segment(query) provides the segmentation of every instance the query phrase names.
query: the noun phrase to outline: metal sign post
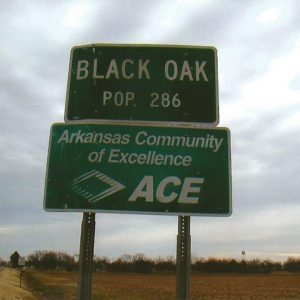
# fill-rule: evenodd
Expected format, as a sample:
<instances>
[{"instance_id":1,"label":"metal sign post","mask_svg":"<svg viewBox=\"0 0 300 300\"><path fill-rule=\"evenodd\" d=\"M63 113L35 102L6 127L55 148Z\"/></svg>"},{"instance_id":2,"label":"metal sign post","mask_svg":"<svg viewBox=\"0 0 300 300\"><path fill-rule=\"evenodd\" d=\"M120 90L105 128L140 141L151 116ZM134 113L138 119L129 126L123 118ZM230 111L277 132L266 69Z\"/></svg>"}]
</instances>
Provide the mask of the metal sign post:
<instances>
[{"instance_id":1,"label":"metal sign post","mask_svg":"<svg viewBox=\"0 0 300 300\"><path fill-rule=\"evenodd\" d=\"M20 273L19 277L20 279L19 286L22 287L22 283L23 271L23 267L25 266L26 262L26 258L23 256L19 256L18 260L18 264L20 268Z\"/></svg>"},{"instance_id":2,"label":"metal sign post","mask_svg":"<svg viewBox=\"0 0 300 300\"><path fill-rule=\"evenodd\" d=\"M190 300L190 285L191 263L191 247L190 224L190 216L178 216L178 227L177 246L176 269L176 300Z\"/></svg>"},{"instance_id":3,"label":"metal sign post","mask_svg":"<svg viewBox=\"0 0 300 300\"><path fill-rule=\"evenodd\" d=\"M22 286L22 281L23 273L23 269L21 265L20 267L20 271L19 280L20 278L19 284L20 289Z\"/></svg>"},{"instance_id":4,"label":"metal sign post","mask_svg":"<svg viewBox=\"0 0 300 300\"><path fill-rule=\"evenodd\" d=\"M95 213L85 212L84 211L83 216L81 231L80 251L79 266L78 288L77 293L77 300L87 300L91 299L92 274L93 268L94 243L95 229Z\"/></svg>"}]
</instances>

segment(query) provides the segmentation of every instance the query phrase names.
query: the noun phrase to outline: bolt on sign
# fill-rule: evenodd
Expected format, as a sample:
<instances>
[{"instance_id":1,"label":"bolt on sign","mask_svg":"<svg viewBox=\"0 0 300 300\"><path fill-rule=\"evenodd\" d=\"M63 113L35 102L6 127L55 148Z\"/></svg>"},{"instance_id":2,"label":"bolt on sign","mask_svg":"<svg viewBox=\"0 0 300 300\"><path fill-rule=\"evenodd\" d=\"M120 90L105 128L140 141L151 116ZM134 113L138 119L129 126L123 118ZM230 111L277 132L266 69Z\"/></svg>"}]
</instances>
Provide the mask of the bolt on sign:
<instances>
[{"instance_id":1,"label":"bolt on sign","mask_svg":"<svg viewBox=\"0 0 300 300\"><path fill-rule=\"evenodd\" d=\"M178 127L119 124L76 124L54 124L51 129L44 203L44 208L48 211L98 211L130 213L189 215L231 215L230 133L227 128Z\"/></svg>"},{"instance_id":2,"label":"bolt on sign","mask_svg":"<svg viewBox=\"0 0 300 300\"><path fill-rule=\"evenodd\" d=\"M186 122L193 122L217 125L219 121L218 108L217 55L216 49L212 47L141 45L116 45L96 44L74 47L71 51L65 115L65 121L80 120L95 120L99 119L116 120L151 121Z\"/></svg>"}]
</instances>

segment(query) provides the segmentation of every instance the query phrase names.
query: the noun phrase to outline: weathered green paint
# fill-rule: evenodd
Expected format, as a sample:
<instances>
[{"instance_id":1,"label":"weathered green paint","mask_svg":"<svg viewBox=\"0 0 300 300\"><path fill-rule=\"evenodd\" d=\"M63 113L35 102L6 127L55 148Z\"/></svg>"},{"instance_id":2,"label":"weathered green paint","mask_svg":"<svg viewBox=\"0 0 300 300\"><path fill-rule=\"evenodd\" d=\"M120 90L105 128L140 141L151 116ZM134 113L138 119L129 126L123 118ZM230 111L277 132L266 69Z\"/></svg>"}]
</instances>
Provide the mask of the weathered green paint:
<instances>
[{"instance_id":1,"label":"weathered green paint","mask_svg":"<svg viewBox=\"0 0 300 300\"><path fill-rule=\"evenodd\" d=\"M103 119L112 120L166 121L181 122L190 122L218 124L218 97L217 62L217 50L212 47L143 45L115 45L97 44L74 47L71 51L70 65L65 116L65 120Z\"/></svg>"},{"instance_id":2,"label":"weathered green paint","mask_svg":"<svg viewBox=\"0 0 300 300\"><path fill-rule=\"evenodd\" d=\"M157 126L147 126L123 124L54 124L51 129L44 206L47 211L108 211L113 212L157 214L194 215L229 215L231 211L231 176L230 153L230 134L228 128L208 128ZM134 192L140 184L139 192Z\"/></svg>"}]
</instances>

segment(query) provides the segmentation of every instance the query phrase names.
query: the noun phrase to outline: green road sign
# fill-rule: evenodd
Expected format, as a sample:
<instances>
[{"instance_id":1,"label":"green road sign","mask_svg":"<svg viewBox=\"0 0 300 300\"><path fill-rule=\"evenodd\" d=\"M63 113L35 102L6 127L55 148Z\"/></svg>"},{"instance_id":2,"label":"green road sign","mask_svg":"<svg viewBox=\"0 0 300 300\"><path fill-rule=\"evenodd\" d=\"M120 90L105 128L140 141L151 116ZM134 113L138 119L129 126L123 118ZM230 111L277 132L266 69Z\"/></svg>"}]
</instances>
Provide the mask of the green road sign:
<instances>
[{"instance_id":1,"label":"green road sign","mask_svg":"<svg viewBox=\"0 0 300 300\"><path fill-rule=\"evenodd\" d=\"M48 211L102 211L132 213L188 215L229 215L231 210L230 134L228 128L218 128L166 127L110 124L53 124L51 131L44 203L44 208Z\"/></svg>"},{"instance_id":2,"label":"green road sign","mask_svg":"<svg viewBox=\"0 0 300 300\"><path fill-rule=\"evenodd\" d=\"M157 121L191 122L218 124L218 94L217 71L217 58L216 49L212 47L141 45L108 45L98 44L74 47L71 52L65 116L65 121L76 120L98 119L117 120Z\"/></svg>"}]
</instances>

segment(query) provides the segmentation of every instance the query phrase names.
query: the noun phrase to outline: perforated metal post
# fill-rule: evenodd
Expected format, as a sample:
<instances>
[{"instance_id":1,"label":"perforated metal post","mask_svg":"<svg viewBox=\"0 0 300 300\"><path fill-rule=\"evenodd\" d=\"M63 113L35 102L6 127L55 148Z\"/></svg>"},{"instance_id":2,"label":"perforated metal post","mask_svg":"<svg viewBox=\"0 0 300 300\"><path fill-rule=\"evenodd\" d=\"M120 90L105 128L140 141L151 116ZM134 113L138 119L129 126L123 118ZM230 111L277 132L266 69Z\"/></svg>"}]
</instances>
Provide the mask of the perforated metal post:
<instances>
[{"instance_id":1,"label":"perforated metal post","mask_svg":"<svg viewBox=\"0 0 300 300\"><path fill-rule=\"evenodd\" d=\"M190 300L190 284L191 262L191 247L190 224L190 216L178 216L178 225L177 246L176 269L176 300Z\"/></svg>"},{"instance_id":2,"label":"perforated metal post","mask_svg":"<svg viewBox=\"0 0 300 300\"><path fill-rule=\"evenodd\" d=\"M87 212L83 213L83 217L81 231L80 251L79 264L79 272L77 294L77 300L90 300L91 298L92 277L93 265L94 248L95 226L95 213Z\"/></svg>"}]
</instances>

